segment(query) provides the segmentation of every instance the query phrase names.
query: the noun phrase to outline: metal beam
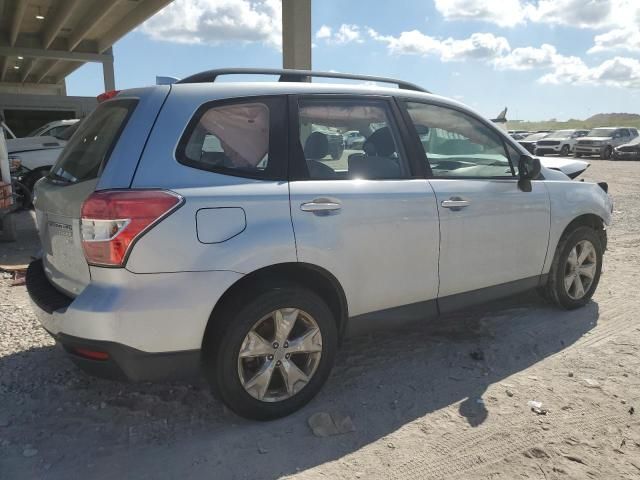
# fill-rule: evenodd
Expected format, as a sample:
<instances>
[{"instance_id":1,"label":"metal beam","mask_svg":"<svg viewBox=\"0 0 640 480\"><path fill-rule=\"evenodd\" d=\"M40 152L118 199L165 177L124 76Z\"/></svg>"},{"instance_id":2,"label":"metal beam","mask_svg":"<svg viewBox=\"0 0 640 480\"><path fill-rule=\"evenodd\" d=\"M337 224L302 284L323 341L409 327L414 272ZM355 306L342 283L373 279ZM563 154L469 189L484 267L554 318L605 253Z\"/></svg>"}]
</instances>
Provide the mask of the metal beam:
<instances>
[{"instance_id":1,"label":"metal beam","mask_svg":"<svg viewBox=\"0 0 640 480\"><path fill-rule=\"evenodd\" d=\"M18 0L16 3L14 15L11 23L10 38L10 44L11 46L15 45L20 29L24 15L26 11L28 5L27 0Z\"/></svg>"},{"instance_id":2,"label":"metal beam","mask_svg":"<svg viewBox=\"0 0 640 480\"><path fill-rule=\"evenodd\" d=\"M37 76L36 81L36 83L42 83L42 82L56 65L58 64L58 60L49 60L49 62Z\"/></svg>"},{"instance_id":3,"label":"metal beam","mask_svg":"<svg viewBox=\"0 0 640 480\"><path fill-rule=\"evenodd\" d=\"M103 72L104 86L105 92L111 91L116 89L115 85L115 81L114 66L113 62L104 62L103 65ZM112 49L110 48L106 51L110 54L112 54Z\"/></svg>"},{"instance_id":4,"label":"metal beam","mask_svg":"<svg viewBox=\"0 0 640 480\"><path fill-rule=\"evenodd\" d=\"M21 77L21 82L24 83L36 64L37 63L37 59L27 59L23 64L21 67L20 73Z\"/></svg>"},{"instance_id":5,"label":"metal beam","mask_svg":"<svg viewBox=\"0 0 640 480\"><path fill-rule=\"evenodd\" d=\"M70 52L58 50L49 50L33 48L17 47L0 46L0 56L20 56L34 58L45 58L78 62L98 62L102 63L107 62L113 62L113 56L111 55L94 53L74 52Z\"/></svg>"},{"instance_id":6,"label":"metal beam","mask_svg":"<svg viewBox=\"0 0 640 480\"><path fill-rule=\"evenodd\" d=\"M98 51L101 53L113 45L119 39L173 1L174 0L144 0L114 27L103 36L98 42Z\"/></svg>"},{"instance_id":7,"label":"metal beam","mask_svg":"<svg viewBox=\"0 0 640 480\"><path fill-rule=\"evenodd\" d=\"M65 0L61 7L59 7L55 15L50 22L48 22L44 29L42 42L43 44L43 48L48 49L60 31L63 26L67 21L80 0Z\"/></svg>"},{"instance_id":8,"label":"metal beam","mask_svg":"<svg viewBox=\"0 0 640 480\"><path fill-rule=\"evenodd\" d=\"M95 9L93 9L90 15L82 19L82 22L74 29L73 34L69 37L68 50L73 51L93 28L104 18L105 18L120 0L102 0Z\"/></svg>"},{"instance_id":9,"label":"metal beam","mask_svg":"<svg viewBox=\"0 0 640 480\"><path fill-rule=\"evenodd\" d=\"M4 81L4 79L8 66L10 62L10 57L6 56L5 56L0 64L0 82Z\"/></svg>"},{"instance_id":10,"label":"metal beam","mask_svg":"<svg viewBox=\"0 0 640 480\"><path fill-rule=\"evenodd\" d=\"M282 25L283 47L283 67L286 69L293 69L310 70L312 65L311 52L311 0L282 0Z\"/></svg>"}]
</instances>

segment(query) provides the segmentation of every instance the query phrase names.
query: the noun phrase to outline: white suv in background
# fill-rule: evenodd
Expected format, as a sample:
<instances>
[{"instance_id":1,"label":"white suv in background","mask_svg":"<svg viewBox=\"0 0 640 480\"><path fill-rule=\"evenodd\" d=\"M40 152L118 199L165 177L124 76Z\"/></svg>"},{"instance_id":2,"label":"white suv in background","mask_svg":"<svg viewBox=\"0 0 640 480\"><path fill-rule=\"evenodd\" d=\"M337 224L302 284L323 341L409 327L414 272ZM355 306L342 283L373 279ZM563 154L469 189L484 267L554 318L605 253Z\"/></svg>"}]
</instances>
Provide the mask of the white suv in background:
<instances>
[{"instance_id":1,"label":"white suv in background","mask_svg":"<svg viewBox=\"0 0 640 480\"><path fill-rule=\"evenodd\" d=\"M585 306L598 286L612 208L606 184L573 181L560 171L547 169L494 124L467 107L400 80L307 71L234 69L202 72L174 84L122 91L103 103L81 124L47 177L37 183L35 207L44 256L30 264L25 282L42 324L81 368L98 375L135 380L153 380L202 371L227 406L242 416L267 420L292 413L313 398L328 378L341 340L346 334L378 327L393 327L533 288L562 309ZM332 157L326 132L358 131L366 137L361 146L345 149L337 160ZM221 74L279 74L284 81L267 83L214 82ZM310 77L330 77L396 84L400 88L305 82Z\"/></svg>"},{"instance_id":2,"label":"white suv in background","mask_svg":"<svg viewBox=\"0 0 640 480\"><path fill-rule=\"evenodd\" d=\"M588 134L589 130L580 130L569 129L565 130L559 130L552 132L542 139L537 141L535 152L535 155L542 156L546 154L557 154L561 156L567 156L573 151L578 138L584 137Z\"/></svg>"}]
</instances>

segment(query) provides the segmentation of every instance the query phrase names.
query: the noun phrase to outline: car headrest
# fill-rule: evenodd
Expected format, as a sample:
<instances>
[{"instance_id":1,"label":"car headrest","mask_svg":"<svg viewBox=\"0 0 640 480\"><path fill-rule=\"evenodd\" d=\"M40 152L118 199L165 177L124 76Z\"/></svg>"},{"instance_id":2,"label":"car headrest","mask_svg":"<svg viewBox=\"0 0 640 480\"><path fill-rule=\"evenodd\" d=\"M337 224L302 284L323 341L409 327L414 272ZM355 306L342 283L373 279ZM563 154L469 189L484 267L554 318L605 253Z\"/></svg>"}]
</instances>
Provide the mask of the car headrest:
<instances>
[{"instance_id":1,"label":"car headrest","mask_svg":"<svg viewBox=\"0 0 640 480\"><path fill-rule=\"evenodd\" d=\"M363 149L367 155L374 155L388 157L392 155L396 150L395 144L389 128L388 127L384 127L377 130L364 142Z\"/></svg>"},{"instance_id":2,"label":"car headrest","mask_svg":"<svg viewBox=\"0 0 640 480\"><path fill-rule=\"evenodd\" d=\"M305 159L321 159L325 157L328 153L329 149L329 145L328 140L326 135L321 132L314 132L309 135L305 142L304 149Z\"/></svg>"}]
</instances>

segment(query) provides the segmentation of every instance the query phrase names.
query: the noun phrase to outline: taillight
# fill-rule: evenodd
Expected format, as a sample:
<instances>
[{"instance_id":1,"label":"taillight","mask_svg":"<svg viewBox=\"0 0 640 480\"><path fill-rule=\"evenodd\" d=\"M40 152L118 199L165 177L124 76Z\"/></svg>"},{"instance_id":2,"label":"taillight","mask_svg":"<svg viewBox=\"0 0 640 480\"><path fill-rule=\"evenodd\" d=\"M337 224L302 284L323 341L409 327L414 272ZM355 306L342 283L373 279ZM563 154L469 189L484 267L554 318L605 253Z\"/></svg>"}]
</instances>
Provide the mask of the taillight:
<instances>
[{"instance_id":1,"label":"taillight","mask_svg":"<svg viewBox=\"0 0 640 480\"><path fill-rule=\"evenodd\" d=\"M135 241L139 238L155 224L168 215L182 203L182 197L172 192L161 190L119 190L94 192L83 204L81 212L81 233L83 250L89 264L104 266L124 266L127 256Z\"/></svg>"},{"instance_id":2,"label":"taillight","mask_svg":"<svg viewBox=\"0 0 640 480\"><path fill-rule=\"evenodd\" d=\"M98 103L101 103L105 101L115 97L120 91L121 90L110 90L112 91L107 91L101 94L100 94L96 97Z\"/></svg>"}]
</instances>

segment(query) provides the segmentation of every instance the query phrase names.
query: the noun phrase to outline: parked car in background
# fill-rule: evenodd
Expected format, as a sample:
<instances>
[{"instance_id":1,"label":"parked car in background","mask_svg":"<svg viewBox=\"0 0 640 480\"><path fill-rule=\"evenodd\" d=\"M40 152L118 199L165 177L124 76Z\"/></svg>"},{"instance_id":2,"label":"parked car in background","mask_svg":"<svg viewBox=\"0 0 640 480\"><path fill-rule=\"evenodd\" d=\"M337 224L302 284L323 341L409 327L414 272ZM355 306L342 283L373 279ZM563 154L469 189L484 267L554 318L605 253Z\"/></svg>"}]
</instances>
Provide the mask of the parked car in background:
<instances>
[{"instance_id":1,"label":"parked car in background","mask_svg":"<svg viewBox=\"0 0 640 480\"><path fill-rule=\"evenodd\" d=\"M627 143L614 148L613 159L618 160L640 160L640 136L636 136L634 139Z\"/></svg>"},{"instance_id":2,"label":"parked car in background","mask_svg":"<svg viewBox=\"0 0 640 480\"><path fill-rule=\"evenodd\" d=\"M544 132L540 133L534 133L529 135L523 139L517 142L526 149L530 154L535 154L535 151L537 143L540 139L545 138L548 134L548 132Z\"/></svg>"},{"instance_id":3,"label":"parked car in background","mask_svg":"<svg viewBox=\"0 0 640 480\"><path fill-rule=\"evenodd\" d=\"M577 140L575 148L575 157L588 156L598 156L602 159L611 159L615 148L629 142L638 136L638 132L636 128L613 127L602 127L593 129L584 137Z\"/></svg>"},{"instance_id":4,"label":"parked car in background","mask_svg":"<svg viewBox=\"0 0 640 480\"><path fill-rule=\"evenodd\" d=\"M80 119L69 119L65 120L61 120L50 122L35 130L29 133L26 137L51 136L55 137L59 137L66 129L80 121Z\"/></svg>"},{"instance_id":5,"label":"parked car in background","mask_svg":"<svg viewBox=\"0 0 640 480\"><path fill-rule=\"evenodd\" d=\"M291 70L248 70L252 74L279 75L288 82L214 83L223 74L247 72L235 69L203 72L173 84L124 91L104 102L83 122L46 178L38 182L35 209L44 256L30 264L26 276L27 288L41 323L79 366L97 375L142 380L175 377L201 369L227 407L243 416L264 420L291 414L313 398L328 378L342 338L349 333L425 319L471 304L536 288L561 309L575 309L587 304L598 286L612 208L606 184L573 181L560 171L545 168L498 127L469 108L399 80ZM329 147L324 131L367 131L363 146L339 163L327 158ZM400 88L306 82L316 76L391 83ZM209 136L217 137L221 151L203 150Z\"/></svg>"},{"instance_id":6,"label":"parked car in background","mask_svg":"<svg viewBox=\"0 0 640 480\"><path fill-rule=\"evenodd\" d=\"M553 131L541 140L537 141L536 145L535 154L543 157L546 154L558 154L562 156L568 156L570 152L573 152L577 139L586 136L589 131L587 130L568 129L566 130L561 130Z\"/></svg>"},{"instance_id":7,"label":"parked car in background","mask_svg":"<svg viewBox=\"0 0 640 480\"><path fill-rule=\"evenodd\" d=\"M7 140L7 148L10 156L14 159L20 161L21 167L21 173L18 179L24 187L31 193L35 182L46 175L50 169L56 162L60 154L68 141L82 122L77 122L66 126L56 137L50 136L42 136L24 137Z\"/></svg>"},{"instance_id":8,"label":"parked car in background","mask_svg":"<svg viewBox=\"0 0 640 480\"><path fill-rule=\"evenodd\" d=\"M345 146L346 149L357 149L362 148L363 144L366 139L360 132L356 130L352 130L347 132L343 134Z\"/></svg>"}]
</instances>

